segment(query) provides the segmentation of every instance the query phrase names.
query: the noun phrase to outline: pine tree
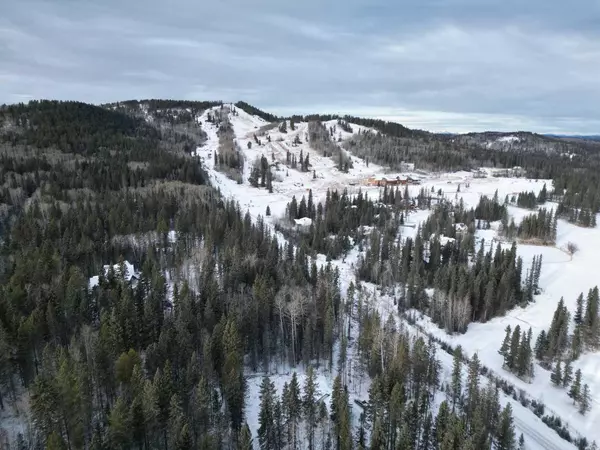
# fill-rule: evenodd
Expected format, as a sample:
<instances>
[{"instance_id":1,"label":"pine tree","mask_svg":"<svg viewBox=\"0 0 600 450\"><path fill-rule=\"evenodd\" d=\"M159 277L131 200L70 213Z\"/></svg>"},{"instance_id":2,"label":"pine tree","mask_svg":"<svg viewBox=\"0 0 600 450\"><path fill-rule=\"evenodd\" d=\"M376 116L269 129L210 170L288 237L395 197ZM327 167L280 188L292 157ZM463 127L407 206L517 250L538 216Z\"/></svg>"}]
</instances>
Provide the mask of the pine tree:
<instances>
[{"instance_id":1,"label":"pine tree","mask_svg":"<svg viewBox=\"0 0 600 450\"><path fill-rule=\"evenodd\" d=\"M505 359L505 365L508 369L512 371L514 369L515 365L517 359L520 346L520 342L521 332L520 327L518 324L513 331L511 340L510 349L509 353Z\"/></svg>"},{"instance_id":2,"label":"pine tree","mask_svg":"<svg viewBox=\"0 0 600 450\"><path fill-rule=\"evenodd\" d=\"M113 407L109 416L109 439L111 444L111 448L124 450L130 448L130 437L131 439L128 409L123 397L119 397Z\"/></svg>"},{"instance_id":3,"label":"pine tree","mask_svg":"<svg viewBox=\"0 0 600 450\"><path fill-rule=\"evenodd\" d=\"M524 331L522 335L516 365L516 372L519 377L523 377L529 375L531 364L531 356L532 352L530 344L531 336L531 327L526 335Z\"/></svg>"},{"instance_id":4,"label":"pine tree","mask_svg":"<svg viewBox=\"0 0 600 450\"><path fill-rule=\"evenodd\" d=\"M588 384L584 384L579 400L579 410L580 414L584 415L590 410L591 404L591 397Z\"/></svg>"},{"instance_id":5,"label":"pine tree","mask_svg":"<svg viewBox=\"0 0 600 450\"><path fill-rule=\"evenodd\" d=\"M521 432L519 439L518 446L519 444L518 450L525 450L525 440L523 435Z\"/></svg>"},{"instance_id":6,"label":"pine tree","mask_svg":"<svg viewBox=\"0 0 600 450\"><path fill-rule=\"evenodd\" d=\"M300 396L301 395L299 382L298 381L296 372L294 372L287 390L287 395L283 395L282 400L289 432L289 439L293 449L297 448L298 427L302 413L302 404Z\"/></svg>"},{"instance_id":7,"label":"pine tree","mask_svg":"<svg viewBox=\"0 0 600 450\"><path fill-rule=\"evenodd\" d=\"M583 293L580 293L580 294L577 299L576 304L576 309L574 317L574 321L576 325L581 325L583 322L583 301L584 303Z\"/></svg>"},{"instance_id":8,"label":"pine tree","mask_svg":"<svg viewBox=\"0 0 600 450\"><path fill-rule=\"evenodd\" d=\"M309 366L306 375L304 386L302 402L303 403L304 417L306 422L308 445L309 450L314 450L314 439L316 424L317 426L318 410L317 399L320 394L316 382L316 378L314 370L312 366Z\"/></svg>"},{"instance_id":9,"label":"pine tree","mask_svg":"<svg viewBox=\"0 0 600 450\"><path fill-rule=\"evenodd\" d=\"M600 324L598 315L599 311L599 305L598 290L597 287L588 292L586 308L583 325L584 325L585 341L588 346L595 349L598 345L599 327Z\"/></svg>"},{"instance_id":10,"label":"pine tree","mask_svg":"<svg viewBox=\"0 0 600 450\"><path fill-rule=\"evenodd\" d=\"M560 386L562 383L562 377L561 362L559 359L556 364L555 368L550 377L552 382L555 386Z\"/></svg>"},{"instance_id":11,"label":"pine tree","mask_svg":"<svg viewBox=\"0 0 600 450\"><path fill-rule=\"evenodd\" d=\"M581 393L581 382L582 374L580 369L578 369L575 373L575 378L572 384L568 394L570 398L572 398L574 404L578 402L579 402Z\"/></svg>"},{"instance_id":12,"label":"pine tree","mask_svg":"<svg viewBox=\"0 0 600 450\"><path fill-rule=\"evenodd\" d=\"M535 358L541 361L545 360L547 349L547 339L545 330L542 330L538 336L535 347Z\"/></svg>"},{"instance_id":13,"label":"pine tree","mask_svg":"<svg viewBox=\"0 0 600 450\"><path fill-rule=\"evenodd\" d=\"M451 385L450 394L451 396L452 410L454 413L456 404L460 401L462 390L462 350L459 345L454 351L453 360L453 365Z\"/></svg>"},{"instance_id":14,"label":"pine tree","mask_svg":"<svg viewBox=\"0 0 600 450\"><path fill-rule=\"evenodd\" d=\"M580 324L575 326L573 335L571 341L571 359L574 360L578 359L581 354L583 350L583 346L582 325Z\"/></svg>"},{"instance_id":15,"label":"pine tree","mask_svg":"<svg viewBox=\"0 0 600 450\"><path fill-rule=\"evenodd\" d=\"M258 437L260 448L263 450L276 450L276 444L275 413L274 409L275 405L275 387L268 377L264 377L261 384L260 393L260 401L259 422Z\"/></svg>"},{"instance_id":16,"label":"pine tree","mask_svg":"<svg viewBox=\"0 0 600 450\"><path fill-rule=\"evenodd\" d=\"M173 395L170 404L168 427L168 449L183 450L190 448L192 440L191 439L190 429L181 406L177 395Z\"/></svg>"},{"instance_id":17,"label":"pine tree","mask_svg":"<svg viewBox=\"0 0 600 450\"><path fill-rule=\"evenodd\" d=\"M370 450L384 450L385 446L385 441L386 441L380 418L377 418L373 426L373 430L371 435L371 439Z\"/></svg>"},{"instance_id":18,"label":"pine tree","mask_svg":"<svg viewBox=\"0 0 600 450\"><path fill-rule=\"evenodd\" d=\"M479 400L479 374L480 364L477 353L475 353L469 362L466 392L466 404L465 411L467 416L467 420L470 421L474 413Z\"/></svg>"},{"instance_id":19,"label":"pine tree","mask_svg":"<svg viewBox=\"0 0 600 450\"><path fill-rule=\"evenodd\" d=\"M510 403L505 406L505 407L500 415L499 421L496 433L496 449L501 450L514 450L515 444L515 433L512 414L512 409Z\"/></svg>"},{"instance_id":20,"label":"pine tree","mask_svg":"<svg viewBox=\"0 0 600 450\"><path fill-rule=\"evenodd\" d=\"M238 437L237 442L236 450L253 450L253 445L252 441L253 441L251 432L247 423L246 422L241 429Z\"/></svg>"},{"instance_id":21,"label":"pine tree","mask_svg":"<svg viewBox=\"0 0 600 450\"><path fill-rule=\"evenodd\" d=\"M571 361L567 361L565 364L563 371L562 382L562 386L565 388L570 384L573 378L572 368Z\"/></svg>"},{"instance_id":22,"label":"pine tree","mask_svg":"<svg viewBox=\"0 0 600 450\"><path fill-rule=\"evenodd\" d=\"M285 447L284 427L283 408L280 400L276 399L274 406L274 416L275 438L275 448L279 450Z\"/></svg>"},{"instance_id":23,"label":"pine tree","mask_svg":"<svg viewBox=\"0 0 600 450\"><path fill-rule=\"evenodd\" d=\"M222 379L223 391L229 411L233 430L238 432L243 422L243 410L245 390L245 381L243 375L243 362L242 345L235 319L227 319L223 333L222 344L224 359L222 369Z\"/></svg>"},{"instance_id":24,"label":"pine tree","mask_svg":"<svg viewBox=\"0 0 600 450\"><path fill-rule=\"evenodd\" d=\"M511 328L508 324L505 330L506 333L500 349L499 350L499 354L506 358L510 348L511 336Z\"/></svg>"}]
</instances>

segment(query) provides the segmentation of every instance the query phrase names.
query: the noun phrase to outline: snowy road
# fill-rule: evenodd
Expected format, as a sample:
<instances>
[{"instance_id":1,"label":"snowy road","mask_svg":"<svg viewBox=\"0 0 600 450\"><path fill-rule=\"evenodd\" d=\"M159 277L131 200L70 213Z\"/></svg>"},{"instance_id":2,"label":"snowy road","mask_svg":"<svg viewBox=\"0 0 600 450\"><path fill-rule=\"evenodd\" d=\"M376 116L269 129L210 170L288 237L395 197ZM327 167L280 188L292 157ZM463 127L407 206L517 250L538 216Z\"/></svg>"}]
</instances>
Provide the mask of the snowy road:
<instances>
[{"instance_id":1,"label":"snowy road","mask_svg":"<svg viewBox=\"0 0 600 450\"><path fill-rule=\"evenodd\" d=\"M526 444L527 448L532 449L532 443L537 444L541 450L561 450L574 449L574 446L561 438L557 434L555 439L551 439L546 435L540 432L516 415L514 418L516 427L526 438Z\"/></svg>"}]
</instances>

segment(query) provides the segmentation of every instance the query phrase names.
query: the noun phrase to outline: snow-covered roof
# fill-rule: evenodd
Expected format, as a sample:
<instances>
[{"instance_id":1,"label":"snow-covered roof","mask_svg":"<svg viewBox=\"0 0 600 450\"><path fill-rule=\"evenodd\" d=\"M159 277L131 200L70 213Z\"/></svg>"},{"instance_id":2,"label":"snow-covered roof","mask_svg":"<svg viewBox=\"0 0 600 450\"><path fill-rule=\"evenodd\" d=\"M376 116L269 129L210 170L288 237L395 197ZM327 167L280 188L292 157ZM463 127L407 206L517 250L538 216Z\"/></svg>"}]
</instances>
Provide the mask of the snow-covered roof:
<instances>
[{"instance_id":1,"label":"snow-covered roof","mask_svg":"<svg viewBox=\"0 0 600 450\"><path fill-rule=\"evenodd\" d=\"M443 235L440 235L438 238L441 245L444 246L449 243L454 242L455 242L455 239L453 238L447 237ZM436 235L434 232L430 237L430 241L434 241L436 237Z\"/></svg>"},{"instance_id":2,"label":"snow-covered roof","mask_svg":"<svg viewBox=\"0 0 600 450\"><path fill-rule=\"evenodd\" d=\"M124 261L125 271L124 277L127 281L131 281L131 280L136 274L135 270L133 265L127 261ZM89 279L89 289L92 289L99 284L99 276L94 276ZM112 266L116 275L120 275L121 268L119 264L115 264ZM105 276L108 275L111 265L104 265L103 267Z\"/></svg>"},{"instance_id":3,"label":"snow-covered roof","mask_svg":"<svg viewBox=\"0 0 600 450\"><path fill-rule=\"evenodd\" d=\"M455 230L458 231L463 232L468 230L468 228L466 224L462 223L456 223L455 226Z\"/></svg>"},{"instance_id":4,"label":"snow-covered roof","mask_svg":"<svg viewBox=\"0 0 600 450\"><path fill-rule=\"evenodd\" d=\"M311 219L307 217L302 217L304 218L296 219L295 220L296 225L301 226L310 226L312 223L312 219Z\"/></svg>"}]
</instances>

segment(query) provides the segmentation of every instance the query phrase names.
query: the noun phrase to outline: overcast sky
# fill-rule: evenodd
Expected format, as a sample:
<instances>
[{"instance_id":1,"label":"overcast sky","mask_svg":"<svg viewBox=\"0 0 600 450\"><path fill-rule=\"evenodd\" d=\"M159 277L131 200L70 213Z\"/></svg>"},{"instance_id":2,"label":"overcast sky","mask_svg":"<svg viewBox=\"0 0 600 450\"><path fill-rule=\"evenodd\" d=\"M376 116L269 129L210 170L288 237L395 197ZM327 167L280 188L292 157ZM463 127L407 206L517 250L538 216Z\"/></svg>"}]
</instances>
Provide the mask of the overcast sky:
<instances>
[{"instance_id":1,"label":"overcast sky","mask_svg":"<svg viewBox=\"0 0 600 450\"><path fill-rule=\"evenodd\" d=\"M319 112L346 113L396 120L409 126L437 131L522 130L600 134L600 0L298 0L100 0L0 0L0 103L11 103L41 98L70 99L98 103L136 98L163 98L231 101L242 100L278 114Z\"/></svg>"}]
</instances>

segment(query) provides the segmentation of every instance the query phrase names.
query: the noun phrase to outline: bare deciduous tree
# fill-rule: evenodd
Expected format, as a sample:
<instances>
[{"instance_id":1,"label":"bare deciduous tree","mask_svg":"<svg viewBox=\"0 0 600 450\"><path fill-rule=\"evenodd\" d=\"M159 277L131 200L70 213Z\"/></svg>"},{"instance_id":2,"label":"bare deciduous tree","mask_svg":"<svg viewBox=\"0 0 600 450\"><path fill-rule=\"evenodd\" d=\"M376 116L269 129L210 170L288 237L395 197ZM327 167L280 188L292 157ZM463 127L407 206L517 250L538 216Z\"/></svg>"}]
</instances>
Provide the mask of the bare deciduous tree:
<instances>
[{"instance_id":1,"label":"bare deciduous tree","mask_svg":"<svg viewBox=\"0 0 600 450\"><path fill-rule=\"evenodd\" d=\"M568 242L567 245L567 250L570 255L572 255L576 253L579 249L579 248L576 244L572 242Z\"/></svg>"}]
</instances>

